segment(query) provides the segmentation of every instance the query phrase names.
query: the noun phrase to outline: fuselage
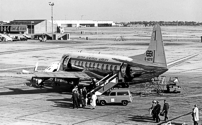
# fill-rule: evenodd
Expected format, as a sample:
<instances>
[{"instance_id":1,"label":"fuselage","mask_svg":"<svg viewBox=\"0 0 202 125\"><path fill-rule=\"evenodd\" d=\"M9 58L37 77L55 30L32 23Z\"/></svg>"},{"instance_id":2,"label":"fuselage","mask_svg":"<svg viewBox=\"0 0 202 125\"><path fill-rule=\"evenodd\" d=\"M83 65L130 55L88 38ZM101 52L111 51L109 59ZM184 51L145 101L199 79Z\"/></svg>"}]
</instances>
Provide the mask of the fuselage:
<instances>
[{"instance_id":1,"label":"fuselage","mask_svg":"<svg viewBox=\"0 0 202 125\"><path fill-rule=\"evenodd\" d=\"M137 83L135 82L142 82L151 80L151 78L156 77L168 70L167 69L160 67L155 67L147 69L141 68L137 66L131 66L126 63L123 63L119 61L113 59L113 58L130 61L133 61L133 59L129 57L121 56L107 55L103 54L79 53L68 53L64 55L63 56L61 62L61 70L68 71L75 67L81 68L81 70L83 70L88 74L95 78L101 79L103 77L110 73L121 71L122 76L128 79L126 80Z\"/></svg>"}]
</instances>

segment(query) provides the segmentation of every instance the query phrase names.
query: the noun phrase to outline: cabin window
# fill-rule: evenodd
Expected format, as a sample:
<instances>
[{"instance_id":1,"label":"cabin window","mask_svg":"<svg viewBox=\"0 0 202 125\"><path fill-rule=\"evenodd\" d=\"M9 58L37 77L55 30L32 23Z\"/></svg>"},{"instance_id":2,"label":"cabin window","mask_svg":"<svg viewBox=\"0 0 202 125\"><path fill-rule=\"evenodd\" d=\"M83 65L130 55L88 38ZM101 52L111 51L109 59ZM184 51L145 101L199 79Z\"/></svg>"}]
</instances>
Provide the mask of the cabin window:
<instances>
[{"instance_id":1,"label":"cabin window","mask_svg":"<svg viewBox=\"0 0 202 125\"><path fill-rule=\"evenodd\" d=\"M113 65L110 65L110 71L112 71Z\"/></svg>"},{"instance_id":2,"label":"cabin window","mask_svg":"<svg viewBox=\"0 0 202 125\"><path fill-rule=\"evenodd\" d=\"M88 61L87 63L86 61L85 66L87 68Z\"/></svg>"},{"instance_id":3,"label":"cabin window","mask_svg":"<svg viewBox=\"0 0 202 125\"><path fill-rule=\"evenodd\" d=\"M117 66L114 66L114 70L116 71L117 70Z\"/></svg>"},{"instance_id":4,"label":"cabin window","mask_svg":"<svg viewBox=\"0 0 202 125\"><path fill-rule=\"evenodd\" d=\"M95 68L95 64L94 62L92 68Z\"/></svg>"},{"instance_id":5,"label":"cabin window","mask_svg":"<svg viewBox=\"0 0 202 125\"><path fill-rule=\"evenodd\" d=\"M78 66L80 66L80 61L78 61Z\"/></svg>"},{"instance_id":6,"label":"cabin window","mask_svg":"<svg viewBox=\"0 0 202 125\"><path fill-rule=\"evenodd\" d=\"M91 61L89 64L89 68L91 68Z\"/></svg>"},{"instance_id":7,"label":"cabin window","mask_svg":"<svg viewBox=\"0 0 202 125\"><path fill-rule=\"evenodd\" d=\"M74 64L75 66L77 63L77 61L75 61Z\"/></svg>"},{"instance_id":8,"label":"cabin window","mask_svg":"<svg viewBox=\"0 0 202 125\"><path fill-rule=\"evenodd\" d=\"M104 64L102 64L101 69L104 70Z\"/></svg>"},{"instance_id":9,"label":"cabin window","mask_svg":"<svg viewBox=\"0 0 202 125\"><path fill-rule=\"evenodd\" d=\"M106 70L108 70L108 65L106 65Z\"/></svg>"},{"instance_id":10,"label":"cabin window","mask_svg":"<svg viewBox=\"0 0 202 125\"><path fill-rule=\"evenodd\" d=\"M97 69L99 69L99 62L97 65Z\"/></svg>"},{"instance_id":11,"label":"cabin window","mask_svg":"<svg viewBox=\"0 0 202 125\"><path fill-rule=\"evenodd\" d=\"M83 62L81 62L81 67L83 67Z\"/></svg>"}]
</instances>

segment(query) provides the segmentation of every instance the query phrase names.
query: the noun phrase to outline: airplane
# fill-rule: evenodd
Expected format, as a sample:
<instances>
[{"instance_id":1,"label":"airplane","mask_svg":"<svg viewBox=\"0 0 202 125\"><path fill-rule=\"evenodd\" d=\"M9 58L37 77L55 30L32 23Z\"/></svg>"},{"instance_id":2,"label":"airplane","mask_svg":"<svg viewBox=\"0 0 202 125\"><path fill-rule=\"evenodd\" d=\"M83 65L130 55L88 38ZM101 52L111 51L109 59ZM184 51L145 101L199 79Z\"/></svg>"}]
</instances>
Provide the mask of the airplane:
<instances>
[{"instance_id":1,"label":"airplane","mask_svg":"<svg viewBox=\"0 0 202 125\"><path fill-rule=\"evenodd\" d=\"M7 35L3 34L0 33L0 43L2 39L2 41L13 41L13 39Z\"/></svg>"},{"instance_id":2,"label":"airplane","mask_svg":"<svg viewBox=\"0 0 202 125\"><path fill-rule=\"evenodd\" d=\"M130 84L135 83L135 84L150 81L154 78L159 76L164 73L170 68L179 64L198 55L198 54L189 55L178 60L173 61L169 63L166 62L166 58L164 48L161 31L159 24L156 24L153 29L149 46L145 53L139 55L131 56L132 57L119 56L100 54L87 53L79 52L70 52L63 55L58 66L58 70L55 72L34 72L34 78L41 79L55 78L68 80L69 79L73 80L74 79L78 79L82 80L90 78L102 79L109 74L119 73L123 77L125 82L130 82Z\"/></svg>"}]
</instances>

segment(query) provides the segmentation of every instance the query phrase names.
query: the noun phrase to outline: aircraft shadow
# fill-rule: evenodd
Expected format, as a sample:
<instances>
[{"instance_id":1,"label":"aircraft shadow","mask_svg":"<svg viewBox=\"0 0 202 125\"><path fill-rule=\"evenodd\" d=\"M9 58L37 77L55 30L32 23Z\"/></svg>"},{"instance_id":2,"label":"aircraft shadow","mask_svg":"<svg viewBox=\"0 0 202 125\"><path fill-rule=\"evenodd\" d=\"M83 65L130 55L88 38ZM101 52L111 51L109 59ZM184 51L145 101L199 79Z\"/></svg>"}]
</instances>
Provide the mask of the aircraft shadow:
<instances>
[{"instance_id":1,"label":"aircraft shadow","mask_svg":"<svg viewBox=\"0 0 202 125\"><path fill-rule=\"evenodd\" d=\"M24 88L23 86L23 88L3 87L9 90L7 91L0 92L0 96L3 95L10 95L25 94L30 94L45 93L53 93L51 92L66 94L70 94L71 90L71 89L68 85L64 86L54 86L46 85L43 87L35 86L31 86L27 88ZM25 84L28 86L30 85Z\"/></svg>"},{"instance_id":2,"label":"aircraft shadow","mask_svg":"<svg viewBox=\"0 0 202 125\"><path fill-rule=\"evenodd\" d=\"M150 122L155 123L155 122L151 116L146 116L134 115L136 116L131 116L127 117L130 119L128 120L139 122Z\"/></svg>"},{"instance_id":3,"label":"aircraft shadow","mask_svg":"<svg viewBox=\"0 0 202 125\"><path fill-rule=\"evenodd\" d=\"M73 103L71 98L65 98L63 99L47 99L47 101L51 101L55 103L56 104L52 107L58 107L65 108L69 108L73 109Z\"/></svg>"}]
</instances>

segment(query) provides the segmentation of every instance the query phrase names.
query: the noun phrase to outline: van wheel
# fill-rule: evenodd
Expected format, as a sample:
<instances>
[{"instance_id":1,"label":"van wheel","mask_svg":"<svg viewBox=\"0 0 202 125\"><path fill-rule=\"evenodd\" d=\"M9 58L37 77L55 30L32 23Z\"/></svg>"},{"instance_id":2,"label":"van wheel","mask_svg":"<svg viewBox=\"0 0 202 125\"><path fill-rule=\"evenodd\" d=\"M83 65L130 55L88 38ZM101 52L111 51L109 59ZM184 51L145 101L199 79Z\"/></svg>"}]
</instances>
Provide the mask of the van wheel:
<instances>
[{"instance_id":1,"label":"van wheel","mask_svg":"<svg viewBox=\"0 0 202 125\"><path fill-rule=\"evenodd\" d=\"M125 106L129 105L128 104L128 101L124 100L123 102L122 100L122 105Z\"/></svg>"},{"instance_id":2,"label":"van wheel","mask_svg":"<svg viewBox=\"0 0 202 125\"><path fill-rule=\"evenodd\" d=\"M101 100L100 103L100 105L104 106L106 103L104 100Z\"/></svg>"}]
</instances>

